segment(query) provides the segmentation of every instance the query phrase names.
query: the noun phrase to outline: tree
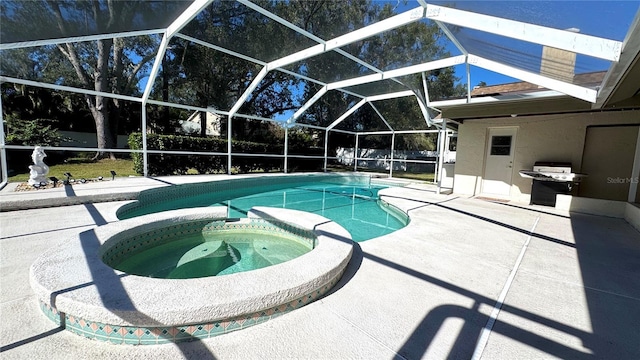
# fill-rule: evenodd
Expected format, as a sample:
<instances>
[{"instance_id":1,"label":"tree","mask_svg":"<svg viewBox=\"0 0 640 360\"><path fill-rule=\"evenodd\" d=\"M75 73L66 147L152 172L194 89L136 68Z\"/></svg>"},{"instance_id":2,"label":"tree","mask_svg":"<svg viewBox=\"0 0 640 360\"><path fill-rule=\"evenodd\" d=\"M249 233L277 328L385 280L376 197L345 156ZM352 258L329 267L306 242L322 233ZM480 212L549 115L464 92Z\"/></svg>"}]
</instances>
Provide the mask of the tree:
<instances>
[{"instance_id":1,"label":"tree","mask_svg":"<svg viewBox=\"0 0 640 360\"><path fill-rule=\"evenodd\" d=\"M109 93L132 95L138 95L141 70L147 69L157 50L158 36L142 36L134 38L107 38L95 41L58 44L54 46L45 46L32 50L30 57L24 61L37 61L42 67L37 75L43 80ZM153 2L105 0L89 1L58 0L46 1L6 1L2 3L2 33L4 41L21 41L42 38L62 38L90 34L103 34L116 33L123 30L148 27L149 19L168 11L167 6ZM95 123L98 149L115 148L118 125L123 106L122 101L98 95L83 95ZM114 159L114 154L98 151L95 158L109 157Z\"/></svg>"},{"instance_id":2,"label":"tree","mask_svg":"<svg viewBox=\"0 0 640 360\"><path fill-rule=\"evenodd\" d=\"M176 7L187 7L189 2L165 2L101 0L87 1L60 0L38 1L5 1L1 3L3 41L21 41L52 37L62 37L164 27L175 18ZM133 95L140 95L140 78L148 73L150 62L156 55L159 36L142 36L134 38L107 38L95 41L44 46L21 56L28 65L15 71L33 71L31 76L49 81L103 92ZM235 104L262 68L262 65L177 37L172 39L162 65L162 72L153 87L153 97L172 102L228 110ZM180 31L187 35L267 63L318 43L237 2L215 0ZM323 39L330 39L395 15L395 10L391 5L369 0L331 1L285 1L262 0L254 2L264 8ZM442 33L436 25L416 22L340 48L382 70L388 70L435 59L447 53L437 42ZM277 70L270 70L242 106L239 112L269 118L298 108L319 91L319 86ZM331 51L285 66L286 70L329 82L370 74L372 70ZM114 147L118 124L125 108L121 100L85 94L84 99L95 123L99 149ZM300 122L326 127L360 99L341 91L330 91L300 118ZM428 75L430 94L445 97L458 93L452 69L441 69ZM420 74L365 85L379 92L411 89L419 93L423 90ZM343 124L353 129L363 129L381 123L375 110L367 106L357 111ZM267 124L234 117L233 136L255 136L271 129ZM416 106L408 106L403 99L394 107L405 116L394 120L397 129L403 128L422 115ZM166 132L171 129L169 114L163 110L161 124L155 128ZM25 23L34 24L27 29L35 34L21 35ZM367 88L349 89L367 95ZM102 150L96 156L107 156ZM164 19L159 24L153 19Z\"/></svg>"},{"instance_id":3,"label":"tree","mask_svg":"<svg viewBox=\"0 0 640 360\"><path fill-rule=\"evenodd\" d=\"M438 25L417 22L350 44L344 50L382 70L390 70L438 59L449 54L439 43L439 39L444 36ZM293 18L295 24L325 39L329 39L395 15L395 9L389 4L366 1L343 2L291 1L287 19ZM370 70L353 62L340 61L342 56L334 52L305 60L300 66L307 72L328 81L335 81L370 74ZM297 121L320 126L327 126L356 104L360 99L338 91L329 91ZM374 103L376 107L395 130L426 128L424 117L414 98L401 98ZM351 87L347 90L366 95L410 89L423 96L422 74L414 74L399 78ZM450 98L464 94L464 86L456 85L457 80L451 67L427 73L427 81L431 98ZM342 122L338 127L349 130L388 130L376 112L366 104ZM431 149L435 146L433 136L425 133L409 136L396 137L396 148L417 149ZM389 135L367 138L370 146L388 147ZM320 88L314 84L307 84L305 91L305 100L314 95Z\"/></svg>"},{"instance_id":4,"label":"tree","mask_svg":"<svg viewBox=\"0 0 640 360\"><path fill-rule=\"evenodd\" d=\"M206 108L211 107L228 111L236 102L261 70L261 66L234 56L181 39L174 39L171 44L170 51L163 74L168 74L171 91L169 95L170 100ZM196 16L181 32L188 35L265 61L274 60L274 48L284 55L292 51L296 39L285 36L272 38L268 35L274 32L274 28L282 26L272 21L264 22L264 16L236 2L220 1L213 3ZM243 104L240 112L268 118L288 110L297 109L300 105L300 96L292 91L300 80L273 70L260 82L247 103ZM234 136L251 136L269 129L269 124L237 118L233 123ZM156 98L161 89L157 82L154 90Z\"/></svg>"}]
</instances>

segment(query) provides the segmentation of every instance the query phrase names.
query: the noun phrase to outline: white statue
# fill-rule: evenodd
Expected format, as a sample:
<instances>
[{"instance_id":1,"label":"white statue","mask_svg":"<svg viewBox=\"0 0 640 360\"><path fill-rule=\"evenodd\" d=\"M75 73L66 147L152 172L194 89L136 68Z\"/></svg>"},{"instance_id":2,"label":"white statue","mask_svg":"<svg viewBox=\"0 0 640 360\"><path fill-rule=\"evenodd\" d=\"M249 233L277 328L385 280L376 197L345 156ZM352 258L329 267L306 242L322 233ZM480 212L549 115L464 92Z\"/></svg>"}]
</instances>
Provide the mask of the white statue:
<instances>
[{"instance_id":1,"label":"white statue","mask_svg":"<svg viewBox=\"0 0 640 360\"><path fill-rule=\"evenodd\" d=\"M41 146L36 146L32 154L32 158L34 165L29 165L30 171L30 177L28 181L28 185L40 184L43 182L47 182L46 176L49 171L49 167L42 160L47 156Z\"/></svg>"}]
</instances>

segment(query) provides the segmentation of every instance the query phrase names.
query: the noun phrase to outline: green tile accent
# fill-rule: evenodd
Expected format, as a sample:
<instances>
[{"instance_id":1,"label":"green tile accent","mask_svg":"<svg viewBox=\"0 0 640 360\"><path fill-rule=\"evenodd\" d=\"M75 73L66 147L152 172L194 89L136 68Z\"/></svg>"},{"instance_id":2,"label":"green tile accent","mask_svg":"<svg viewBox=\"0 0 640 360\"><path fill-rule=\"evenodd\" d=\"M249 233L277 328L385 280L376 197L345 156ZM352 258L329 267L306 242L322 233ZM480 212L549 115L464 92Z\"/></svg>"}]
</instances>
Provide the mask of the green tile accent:
<instances>
[{"instance_id":1,"label":"green tile accent","mask_svg":"<svg viewBox=\"0 0 640 360\"><path fill-rule=\"evenodd\" d=\"M299 298L284 304L252 314L248 314L237 318L223 320L211 323L182 325L175 327L157 327L151 328L128 326L124 327L99 323L95 323L70 315L66 315L66 329L78 335L91 339L118 344L145 345L169 343L194 340L207 338L242 329L262 323L268 320L285 314L309 303L323 295L335 285L339 279L338 277ZM56 313L48 304L41 303L40 306L45 315Z\"/></svg>"}]
</instances>

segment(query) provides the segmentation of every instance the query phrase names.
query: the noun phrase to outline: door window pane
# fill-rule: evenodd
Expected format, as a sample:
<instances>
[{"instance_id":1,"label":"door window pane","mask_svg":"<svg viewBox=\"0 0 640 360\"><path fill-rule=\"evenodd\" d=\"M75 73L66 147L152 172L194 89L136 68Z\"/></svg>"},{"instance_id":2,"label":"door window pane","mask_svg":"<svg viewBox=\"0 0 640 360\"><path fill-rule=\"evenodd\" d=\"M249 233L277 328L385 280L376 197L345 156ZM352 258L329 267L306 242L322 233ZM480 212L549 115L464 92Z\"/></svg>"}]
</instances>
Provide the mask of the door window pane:
<instances>
[{"instance_id":1,"label":"door window pane","mask_svg":"<svg viewBox=\"0 0 640 360\"><path fill-rule=\"evenodd\" d=\"M511 147L512 136L492 136L491 140L491 144L490 155L509 156Z\"/></svg>"}]
</instances>

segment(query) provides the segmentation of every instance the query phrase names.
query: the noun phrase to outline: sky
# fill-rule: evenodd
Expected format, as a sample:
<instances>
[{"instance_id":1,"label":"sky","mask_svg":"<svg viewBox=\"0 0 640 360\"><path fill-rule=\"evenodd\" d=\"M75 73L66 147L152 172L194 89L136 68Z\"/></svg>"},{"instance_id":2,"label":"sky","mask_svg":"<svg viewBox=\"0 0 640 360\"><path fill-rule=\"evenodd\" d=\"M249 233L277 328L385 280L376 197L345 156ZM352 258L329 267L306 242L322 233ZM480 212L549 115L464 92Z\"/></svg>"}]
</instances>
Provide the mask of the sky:
<instances>
[{"instance_id":1,"label":"sky","mask_svg":"<svg viewBox=\"0 0 640 360\"><path fill-rule=\"evenodd\" d=\"M459 9L489 15L560 29L577 28L580 33L619 41L623 41L636 13L640 8L640 0L610 1L595 1L591 0L573 1L481 1L458 1L454 0L446 1L426 1L431 4L453 7ZM472 87L482 81L489 85L521 81L516 79L476 67L471 66L471 81ZM610 67L610 62L579 55L576 62L576 73L606 70ZM487 41L494 40L500 40L501 44L514 47L520 53L541 54L541 46L518 41L512 41L506 38L500 39L496 36L487 35ZM419 6L418 1L388 0L392 4L397 5L397 11L401 12L409 10ZM456 76L460 78L459 83L466 83L466 66L462 65L455 68ZM453 55L457 55L461 52L452 43L448 43L447 48ZM483 39L480 35L477 39Z\"/></svg>"}]
</instances>

